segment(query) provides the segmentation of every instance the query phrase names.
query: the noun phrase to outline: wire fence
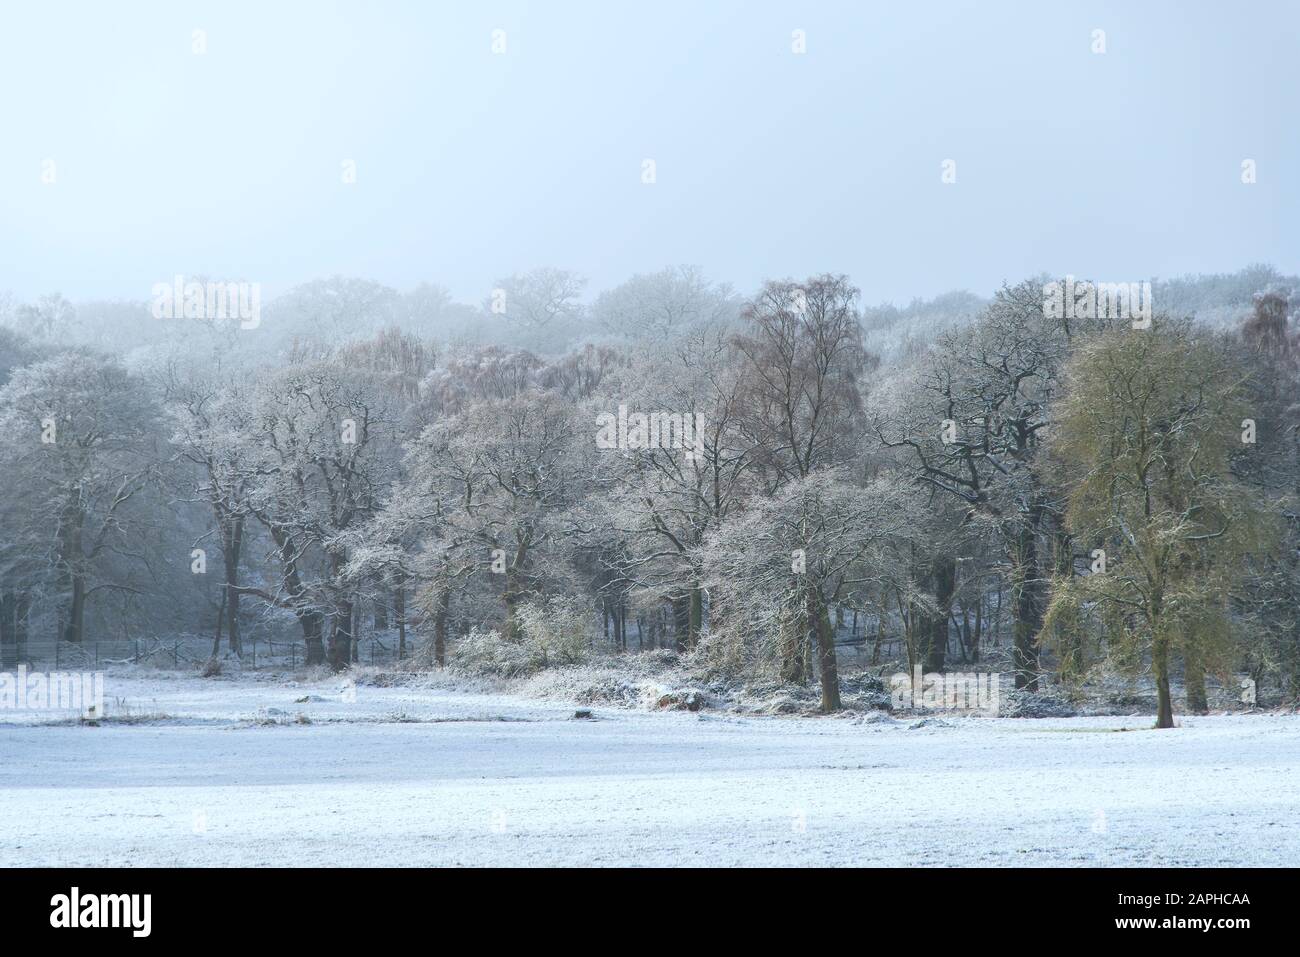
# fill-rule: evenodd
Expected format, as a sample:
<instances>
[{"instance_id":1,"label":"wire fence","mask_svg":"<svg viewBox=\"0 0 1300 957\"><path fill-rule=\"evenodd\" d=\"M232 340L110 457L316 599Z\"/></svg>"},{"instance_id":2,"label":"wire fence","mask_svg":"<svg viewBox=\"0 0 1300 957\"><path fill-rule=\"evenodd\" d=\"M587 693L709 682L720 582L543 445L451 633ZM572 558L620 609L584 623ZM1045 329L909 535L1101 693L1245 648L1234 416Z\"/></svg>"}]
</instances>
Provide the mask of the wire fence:
<instances>
[{"instance_id":1,"label":"wire fence","mask_svg":"<svg viewBox=\"0 0 1300 957\"><path fill-rule=\"evenodd\" d=\"M202 667L212 656L212 639L199 636L160 638L112 639L89 639L79 643L51 640L28 640L22 646L10 645L0 646L0 669L10 669L20 664L51 670L97 670L115 665L140 664L161 668L191 669ZM240 664L243 669L296 668L305 664L307 659L305 642L272 640L264 637L249 637L244 640ZM371 634L353 640L353 662L372 665L396 663L399 659L397 637ZM227 657L230 648L223 643L218 657ZM411 650L408 638L407 658Z\"/></svg>"},{"instance_id":2,"label":"wire fence","mask_svg":"<svg viewBox=\"0 0 1300 957\"><path fill-rule=\"evenodd\" d=\"M21 644L0 644L0 670L9 670L20 664L47 670L94 670L115 665L140 664L158 668L197 669L212 658L212 638L199 635L181 636L101 639L89 638L79 643L43 638L29 639ZM306 643L302 640L277 640L253 634L243 637L240 665L241 669L295 669L306 664ZM838 628L835 638L836 655L849 661L888 660L905 653L905 638L896 632L882 636ZM396 664L400 659L398 633L378 631L353 639L353 662L370 665ZM408 632L404 656L409 659L415 649L416 637ZM228 643L223 641L218 658L229 657Z\"/></svg>"}]
</instances>

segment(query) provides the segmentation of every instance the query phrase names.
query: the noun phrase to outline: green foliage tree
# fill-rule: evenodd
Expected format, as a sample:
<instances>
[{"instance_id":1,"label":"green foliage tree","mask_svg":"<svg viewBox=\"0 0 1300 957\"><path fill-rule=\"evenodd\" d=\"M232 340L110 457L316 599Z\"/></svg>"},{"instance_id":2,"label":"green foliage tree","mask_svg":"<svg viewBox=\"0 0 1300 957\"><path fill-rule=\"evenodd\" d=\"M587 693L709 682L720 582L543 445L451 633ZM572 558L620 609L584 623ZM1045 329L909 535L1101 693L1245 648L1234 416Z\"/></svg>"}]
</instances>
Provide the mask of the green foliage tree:
<instances>
[{"instance_id":1,"label":"green foliage tree","mask_svg":"<svg viewBox=\"0 0 1300 957\"><path fill-rule=\"evenodd\" d=\"M1231 642L1231 593L1243 577L1246 557L1270 548L1265 514L1257 494L1234 477L1230 461L1242 448L1246 372L1217 338L1184 322L1165 319L1146 330L1112 330L1083 345L1069 362L1051 450L1067 499L1065 523L1076 540L1096 544L1090 574L1056 577L1045 627L1074 616L1099 622L1112 649L1124 657L1149 653L1158 693L1157 728L1173 727L1169 675L1170 653L1180 652L1193 671L1225 661Z\"/></svg>"}]
</instances>

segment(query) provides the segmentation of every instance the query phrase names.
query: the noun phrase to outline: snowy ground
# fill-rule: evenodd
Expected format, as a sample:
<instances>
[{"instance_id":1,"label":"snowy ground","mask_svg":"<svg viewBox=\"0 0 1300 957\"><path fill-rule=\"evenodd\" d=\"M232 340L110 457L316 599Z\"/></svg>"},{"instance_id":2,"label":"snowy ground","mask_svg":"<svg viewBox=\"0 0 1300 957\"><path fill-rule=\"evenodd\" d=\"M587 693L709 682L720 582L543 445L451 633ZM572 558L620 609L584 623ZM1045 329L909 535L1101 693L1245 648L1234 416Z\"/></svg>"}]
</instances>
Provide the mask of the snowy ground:
<instances>
[{"instance_id":1,"label":"snowy ground","mask_svg":"<svg viewBox=\"0 0 1300 957\"><path fill-rule=\"evenodd\" d=\"M1179 730L1155 732L1148 716L1033 720L969 718L915 728L907 721L650 713L594 707L594 720L574 720L572 704L450 691L265 680L110 674L105 686L110 720L97 727L33 723L30 715L0 712L0 863L8 865L1064 865L1294 865L1300 858L1300 716L1183 717Z\"/></svg>"}]
</instances>

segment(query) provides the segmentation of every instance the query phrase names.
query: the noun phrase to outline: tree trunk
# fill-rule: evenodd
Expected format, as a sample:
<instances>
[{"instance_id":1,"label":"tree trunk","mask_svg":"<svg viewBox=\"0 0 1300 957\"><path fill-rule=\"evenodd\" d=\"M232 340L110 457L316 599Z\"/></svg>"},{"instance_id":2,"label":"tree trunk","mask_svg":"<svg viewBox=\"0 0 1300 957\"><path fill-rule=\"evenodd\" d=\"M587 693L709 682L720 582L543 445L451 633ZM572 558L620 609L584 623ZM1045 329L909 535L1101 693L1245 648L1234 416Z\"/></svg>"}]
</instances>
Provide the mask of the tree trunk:
<instances>
[{"instance_id":1,"label":"tree trunk","mask_svg":"<svg viewBox=\"0 0 1300 957\"><path fill-rule=\"evenodd\" d=\"M63 510L61 520L59 564L60 568L60 584L67 589L68 598L59 621L58 640L80 643L83 635L85 593L84 564L82 529L85 517L81 508L74 504ZM75 493L80 497L80 489Z\"/></svg>"},{"instance_id":2,"label":"tree trunk","mask_svg":"<svg viewBox=\"0 0 1300 957\"><path fill-rule=\"evenodd\" d=\"M1037 537L1033 528L1027 524L1019 530L1013 565L1013 595L1015 599L1015 619L1013 623L1013 658L1015 673L1015 688L1037 692L1039 685L1039 654L1037 640L1045 609L1042 592L1043 584L1038 561Z\"/></svg>"},{"instance_id":3,"label":"tree trunk","mask_svg":"<svg viewBox=\"0 0 1300 957\"><path fill-rule=\"evenodd\" d=\"M521 542L517 547L512 564L507 565L504 575L503 601L505 612L504 634L508 639L518 640L521 634L521 627L517 614L521 589L519 578L528 556L528 546Z\"/></svg>"},{"instance_id":4,"label":"tree trunk","mask_svg":"<svg viewBox=\"0 0 1300 957\"><path fill-rule=\"evenodd\" d=\"M1076 625L1072 626L1067 624L1062 635L1059 625L1057 632L1061 654L1060 672L1064 677L1071 677L1082 675L1084 667L1083 629ZM1073 548L1073 539L1065 529L1058 527L1055 537L1055 571L1058 578L1068 579L1074 576Z\"/></svg>"},{"instance_id":5,"label":"tree trunk","mask_svg":"<svg viewBox=\"0 0 1300 957\"><path fill-rule=\"evenodd\" d=\"M952 601L955 589L956 563L952 557L941 555L934 558L932 574L936 612L930 622L930 633L925 667L928 672L941 672L945 669Z\"/></svg>"},{"instance_id":6,"label":"tree trunk","mask_svg":"<svg viewBox=\"0 0 1300 957\"><path fill-rule=\"evenodd\" d=\"M434 650L434 662L439 667L445 667L446 655L446 641L449 612L450 589L445 587L440 591L435 617Z\"/></svg>"},{"instance_id":7,"label":"tree trunk","mask_svg":"<svg viewBox=\"0 0 1300 957\"><path fill-rule=\"evenodd\" d=\"M996 649L1001 647L1001 626L1003 606L1004 582L1000 574L997 581L997 601L993 621L993 645Z\"/></svg>"},{"instance_id":8,"label":"tree trunk","mask_svg":"<svg viewBox=\"0 0 1300 957\"><path fill-rule=\"evenodd\" d=\"M400 582L395 589L394 598L394 610L398 631L398 655L399 661L404 659L406 652L406 620L404 587Z\"/></svg>"},{"instance_id":9,"label":"tree trunk","mask_svg":"<svg viewBox=\"0 0 1300 957\"><path fill-rule=\"evenodd\" d=\"M507 569L505 573L505 579L502 597L504 609L504 624L503 628L504 636L511 640L517 640L520 634L520 629L517 617L517 603L513 580L513 573Z\"/></svg>"},{"instance_id":10,"label":"tree trunk","mask_svg":"<svg viewBox=\"0 0 1300 957\"><path fill-rule=\"evenodd\" d=\"M688 624L688 648L693 650L697 645L703 622L703 591L698 582L693 582L690 591L690 600Z\"/></svg>"},{"instance_id":11,"label":"tree trunk","mask_svg":"<svg viewBox=\"0 0 1300 957\"><path fill-rule=\"evenodd\" d=\"M22 662L27 660L28 621L30 606L30 593L24 588L18 591L16 599L13 632L16 649L17 661Z\"/></svg>"},{"instance_id":12,"label":"tree trunk","mask_svg":"<svg viewBox=\"0 0 1300 957\"><path fill-rule=\"evenodd\" d=\"M671 607L675 650L679 653L685 652L689 648L691 595L689 593L673 600Z\"/></svg>"},{"instance_id":13,"label":"tree trunk","mask_svg":"<svg viewBox=\"0 0 1300 957\"><path fill-rule=\"evenodd\" d=\"M909 675L914 674L918 662L915 635L917 608L914 603L904 603L901 591L897 597L901 625L903 630L902 634L907 661L907 670Z\"/></svg>"},{"instance_id":14,"label":"tree trunk","mask_svg":"<svg viewBox=\"0 0 1300 957\"><path fill-rule=\"evenodd\" d=\"M1205 715L1208 711L1208 698L1206 686L1204 665L1198 650L1189 647L1184 653L1184 675L1187 709L1189 713Z\"/></svg>"},{"instance_id":15,"label":"tree trunk","mask_svg":"<svg viewBox=\"0 0 1300 957\"><path fill-rule=\"evenodd\" d=\"M320 611L308 606L306 589L297 568L293 540L283 527L270 523L268 529L280 553L285 571L285 587L293 602L292 606L303 630L305 646L305 665L310 666L324 664L326 657L323 639L324 617Z\"/></svg>"},{"instance_id":16,"label":"tree trunk","mask_svg":"<svg viewBox=\"0 0 1300 957\"><path fill-rule=\"evenodd\" d=\"M85 581L83 576L78 572L73 572L71 582L71 592L62 640L75 643L81 643L84 635L84 617L86 596Z\"/></svg>"},{"instance_id":17,"label":"tree trunk","mask_svg":"<svg viewBox=\"0 0 1300 957\"><path fill-rule=\"evenodd\" d=\"M915 644L915 652L909 655L909 670L920 660L927 673L944 671L953 592L955 587L955 560L947 556L935 555L913 572L920 589L933 597L935 606L932 610L914 602L910 613L912 640Z\"/></svg>"},{"instance_id":18,"label":"tree trunk","mask_svg":"<svg viewBox=\"0 0 1300 957\"><path fill-rule=\"evenodd\" d=\"M228 646L231 652L238 656L242 657L242 637L240 629L240 593L233 584L226 588L226 628L228 636Z\"/></svg>"},{"instance_id":19,"label":"tree trunk","mask_svg":"<svg viewBox=\"0 0 1300 957\"><path fill-rule=\"evenodd\" d=\"M809 601L808 614L815 627L821 688L821 710L825 713L837 711L841 708L834 631L828 610L822 603L813 598Z\"/></svg>"},{"instance_id":20,"label":"tree trunk","mask_svg":"<svg viewBox=\"0 0 1300 957\"><path fill-rule=\"evenodd\" d=\"M352 662L352 623L353 603L348 599L340 599L335 608L328 650L328 662L334 671L344 671Z\"/></svg>"},{"instance_id":21,"label":"tree trunk","mask_svg":"<svg viewBox=\"0 0 1300 957\"><path fill-rule=\"evenodd\" d=\"M217 658L220 652L220 644L222 635L226 606L227 589L223 588L219 606L213 645L211 655L213 659Z\"/></svg>"},{"instance_id":22,"label":"tree trunk","mask_svg":"<svg viewBox=\"0 0 1300 957\"><path fill-rule=\"evenodd\" d=\"M800 628L801 621L786 622L783 628L783 634L781 638L781 678L788 683L802 685L807 681L804 650L807 644L807 628Z\"/></svg>"},{"instance_id":23,"label":"tree trunk","mask_svg":"<svg viewBox=\"0 0 1300 957\"><path fill-rule=\"evenodd\" d=\"M1168 647L1165 641L1157 639L1153 645L1152 656L1152 662L1156 680L1158 700L1158 709L1156 729L1174 728L1169 679L1168 658Z\"/></svg>"},{"instance_id":24,"label":"tree trunk","mask_svg":"<svg viewBox=\"0 0 1300 957\"><path fill-rule=\"evenodd\" d=\"M15 613L16 597L13 591L5 590L0 596L0 669L7 669L16 667L18 663L15 621Z\"/></svg>"},{"instance_id":25,"label":"tree trunk","mask_svg":"<svg viewBox=\"0 0 1300 957\"><path fill-rule=\"evenodd\" d=\"M227 522L227 533L223 535L223 561L226 597L225 601L228 638L228 644L231 652L242 657L242 639L240 629L240 593L238 589L238 569L242 547L244 519L241 517Z\"/></svg>"},{"instance_id":26,"label":"tree trunk","mask_svg":"<svg viewBox=\"0 0 1300 957\"><path fill-rule=\"evenodd\" d=\"M324 664L326 659L323 638L324 617L319 611L310 610L299 613L299 619L304 635L306 654L305 663L308 666Z\"/></svg>"}]
</instances>

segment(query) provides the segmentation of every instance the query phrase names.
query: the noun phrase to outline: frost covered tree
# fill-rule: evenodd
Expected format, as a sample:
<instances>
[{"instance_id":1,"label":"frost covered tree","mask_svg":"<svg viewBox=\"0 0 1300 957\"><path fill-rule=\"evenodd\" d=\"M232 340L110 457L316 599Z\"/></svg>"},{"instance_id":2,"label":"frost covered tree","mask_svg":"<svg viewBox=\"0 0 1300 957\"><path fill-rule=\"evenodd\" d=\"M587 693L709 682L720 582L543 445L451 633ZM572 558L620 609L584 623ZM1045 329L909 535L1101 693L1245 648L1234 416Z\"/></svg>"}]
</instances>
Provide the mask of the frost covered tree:
<instances>
[{"instance_id":1,"label":"frost covered tree","mask_svg":"<svg viewBox=\"0 0 1300 957\"><path fill-rule=\"evenodd\" d=\"M263 325L266 333L285 347L296 344L301 353L319 358L344 342L365 339L396 323L403 313L402 299L396 291L380 283L364 279L335 276L326 279L315 280L293 288L268 305Z\"/></svg>"},{"instance_id":2,"label":"frost covered tree","mask_svg":"<svg viewBox=\"0 0 1300 957\"><path fill-rule=\"evenodd\" d=\"M618 286L601 293L592 305L592 320L599 328L628 340L660 340L669 339L699 327L726 325L735 320L739 305L729 286L710 282L696 266L668 267L656 273L638 274Z\"/></svg>"},{"instance_id":3,"label":"frost covered tree","mask_svg":"<svg viewBox=\"0 0 1300 957\"><path fill-rule=\"evenodd\" d=\"M747 428L762 453L760 461L770 490L793 478L805 478L817 468L839 461L853 449L862 411L861 377L875 361L864 349L856 303L860 292L842 276L820 275L799 283L792 281L769 282L742 311L740 331L734 340L745 360Z\"/></svg>"},{"instance_id":4,"label":"frost covered tree","mask_svg":"<svg viewBox=\"0 0 1300 957\"><path fill-rule=\"evenodd\" d=\"M334 359L298 363L266 375L256 389L250 433L234 440L250 441L257 454L252 466L257 480L251 496L250 513L267 529L279 559L280 571L273 586L241 588L294 613L302 627L309 664L325 660L324 627L329 622L328 662L335 670L345 668L352 659L355 586L344 573L348 560L345 532L364 523L381 505L391 486L397 455L394 411L389 397L367 376Z\"/></svg>"},{"instance_id":5,"label":"frost covered tree","mask_svg":"<svg viewBox=\"0 0 1300 957\"><path fill-rule=\"evenodd\" d=\"M1128 617L1112 629L1097 600L1068 601L1094 583L1085 557L1113 532L1089 525L1051 459L1071 365L1114 331L1114 322L1053 315L1040 278L1004 289L989 301L959 292L903 308L861 309L858 291L841 275L766 283L745 301L690 266L637 275L584 304L582 281L561 269L511 275L478 304L460 303L434 282L403 293L368 280L336 277L305 284L268 303L261 324L154 318L147 303L0 299L0 383L8 428L0 446L9 486L0 508L0 644L10 662L26 627L67 635L212 634L235 650L252 635L305 640L308 662L347 666L371 611L376 634L395 626L403 658L412 635L437 665L452 660L472 630L511 659L556 661L599 639L622 651L671 646L708 669L734 660L802 684L815 674L834 707L831 646L849 629L879 665L886 646L931 671L955 657L999 667L1005 650L1019 686L1031 690L1054 673L1080 682L1145 659L1154 645ZM1227 595L1223 621L1246 638L1231 647L1209 637L1167 648L1184 666L1189 710L1205 707L1205 677L1235 666L1293 696L1300 683L1297 384L1295 280L1260 269L1155 284L1180 310L1240 333L1213 346L1245 371L1239 414L1255 428L1228 456L1230 478L1264 499L1283 547L1240 551L1241 579L1217 579L1225 546L1202 544L1186 580ZM601 432L623 417L692 424L689 442L608 442ZM219 574L197 579L180 559L207 542L220 551ZM861 499L865 489L886 489L905 529ZM1108 550L1120 569L1137 567L1131 543L1116 539ZM1195 349L1163 361L1189 375L1203 354ZM792 572L796 548L811 571ZM832 540L838 522L857 537ZM94 425L78 445L77 422ZM39 441L48 417L52 447Z\"/></svg>"},{"instance_id":6,"label":"frost covered tree","mask_svg":"<svg viewBox=\"0 0 1300 957\"><path fill-rule=\"evenodd\" d=\"M519 607L535 590L546 569L539 566L538 556L566 534L559 515L578 497L583 486L574 453L579 431L572 407L552 392L529 391L507 398L492 398L469 404L462 412L426 429L412 450L416 458L407 466L418 481L431 473L438 477L429 489L446 500L438 518L444 535L490 580L498 581L504 631L510 636L517 634Z\"/></svg>"},{"instance_id":7,"label":"frost covered tree","mask_svg":"<svg viewBox=\"0 0 1300 957\"><path fill-rule=\"evenodd\" d=\"M996 531L1005 550L1011 584L1015 687L1036 690L1040 679L1038 640L1046 607L1053 546L1070 553L1070 542L1056 538L1061 508L1043 474L1042 447L1051 426L1051 405L1060 388L1060 374L1075 342L1095 333L1102 324L1095 320L1053 319L1044 308L1043 284L1033 281L1002 289L974 323L943 333L891 398L888 413L876 417L875 430L885 446L909 453L899 461L913 469L917 481L953 499L962 511L958 521L984 524ZM935 581L948 582L951 569L938 569Z\"/></svg>"},{"instance_id":8,"label":"frost covered tree","mask_svg":"<svg viewBox=\"0 0 1300 957\"><path fill-rule=\"evenodd\" d=\"M703 551L709 589L739 640L760 643L770 657L780 661L788 679L797 680L788 664L807 647L814 649L823 712L841 708L838 672L831 612L849 591L878 581L883 547L891 537L902 535L912 522L904 488L886 479L862 487L839 469L823 469L787 484L774 495L755 500L740 517L712 533Z\"/></svg>"},{"instance_id":9,"label":"frost covered tree","mask_svg":"<svg viewBox=\"0 0 1300 957\"><path fill-rule=\"evenodd\" d=\"M686 447L608 448L598 453L601 494L592 497L586 518L618 542L606 542L605 563L612 574L606 585L615 589L647 589L663 596L673 610L680 649L693 649L704 625L706 601L700 547L709 532L719 527L755 488L752 473L758 448L742 427L744 382L726 324L708 323L680 330L659 353L631 361L617 399L640 413L676 416L689 425L691 441ZM602 398L589 406L614 415Z\"/></svg>"},{"instance_id":10,"label":"frost covered tree","mask_svg":"<svg viewBox=\"0 0 1300 957\"><path fill-rule=\"evenodd\" d=\"M857 454L859 433L863 423L862 385L864 373L876 363L862 348L862 333L857 307L859 292L845 277L825 274L802 281L767 282L758 295L741 310L740 330L733 340L743 359L741 366L746 387L742 398L743 428L755 447L754 472L760 477L765 494L773 495L789 482L808 478L816 471L849 460ZM790 680L803 680L805 659L796 643L787 643L784 672ZM806 619L810 607L796 604L789 609L795 618L794 635L813 635L815 622Z\"/></svg>"},{"instance_id":11,"label":"frost covered tree","mask_svg":"<svg viewBox=\"0 0 1300 957\"><path fill-rule=\"evenodd\" d=\"M580 297L586 281L570 271L548 267L544 267L527 272L513 274L498 281L493 293L485 303L489 315L501 315L518 327L537 330L572 321L581 315Z\"/></svg>"},{"instance_id":12,"label":"frost covered tree","mask_svg":"<svg viewBox=\"0 0 1300 957\"><path fill-rule=\"evenodd\" d=\"M33 511L37 490L33 485L12 481L7 484L6 494L0 498L0 667L12 667L25 657L33 590L39 578L44 561L45 543L40 533L28 520ZM6 327L0 327L0 387L7 383L14 370L35 360L40 354L27 338ZM0 319L4 319L12 307L10 296L0 293Z\"/></svg>"},{"instance_id":13,"label":"frost covered tree","mask_svg":"<svg viewBox=\"0 0 1300 957\"><path fill-rule=\"evenodd\" d=\"M231 653L242 655L241 624L241 567L254 490L261 476L257 455L248 438L253 430L251 384L240 381L240 370L216 366L214 370L173 363L165 369L164 396L173 430L171 441L180 459L191 467L183 473L189 493L205 504L211 513L214 533L221 552L222 591L215 630L213 654L217 654L224 626Z\"/></svg>"},{"instance_id":14,"label":"frost covered tree","mask_svg":"<svg viewBox=\"0 0 1300 957\"><path fill-rule=\"evenodd\" d=\"M1237 611L1246 623L1249 636L1245 664L1257 689L1262 691L1266 678L1278 680L1285 701L1300 700L1300 295L1282 286L1271 286L1256 295L1252 316L1242 325L1239 361L1252 372L1247 385L1248 418L1242 425L1251 429L1250 440L1234 460L1234 472L1254 489L1279 501L1283 544L1276 555L1254 560Z\"/></svg>"},{"instance_id":15,"label":"frost covered tree","mask_svg":"<svg viewBox=\"0 0 1300 957\"><path fill-rule=\"evenodd\" d=\"M0 393L0 452L8 482L20 491L25 505L23 540L40 549L60 602L56 633L61 640L80 643L84 637L87 602L98 593L130 587L114 577L102 574L102 561L111 554L144 564L148 560L125 517L129 503L157 478L162 445L157 404L144 381L128 372L117 359L78 350L64 352L15 371Z\"/></svg>"}]
</instances>

